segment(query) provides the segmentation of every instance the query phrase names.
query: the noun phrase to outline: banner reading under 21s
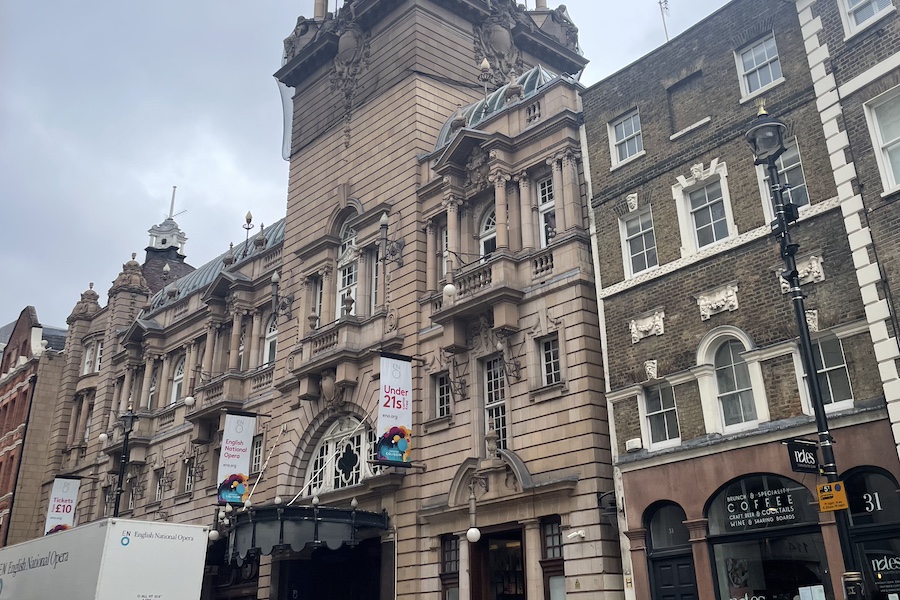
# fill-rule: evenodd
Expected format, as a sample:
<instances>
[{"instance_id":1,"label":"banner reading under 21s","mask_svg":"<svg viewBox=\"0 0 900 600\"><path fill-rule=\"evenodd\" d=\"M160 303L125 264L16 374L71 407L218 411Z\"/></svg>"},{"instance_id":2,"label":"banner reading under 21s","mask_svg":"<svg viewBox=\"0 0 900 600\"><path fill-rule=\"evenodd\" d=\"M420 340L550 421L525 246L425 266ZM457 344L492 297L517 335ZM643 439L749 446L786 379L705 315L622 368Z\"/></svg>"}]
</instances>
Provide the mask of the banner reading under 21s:
<instances>
[{"instance_id":1,"label":"banner reading under 21s","mask_svg":"<svg viewBox=\"0 0 900 600\"><path fill-rule=\"evenodd\" d=\"M411 357L383 353L381 357L380 376L380 396L377 426L379 434L377 449L377 460L407 466L411 463L412 435L412 394Z\"/></svg>"},{"instance_id":2,"label":"banner reading under 21s","mask_svg":"<svg viewBox=\"0 0 900 600\"><path fill-rule=\"evenodd\" d=\"M226 414L225 423L218 467L218 504L242 504L250 494L249 475L252 442L255 432L256 417L244 414Z\"/></svg>"},{"instance_id":3,"label":"banner reading under 21s","mask_svg":"<svg viewBox=\"0 0 900 600\"><path fill-rule=\"evenodd\" d=\"M69 529L74 526L75 513L80 485L80 479L56 477L54 480L50 495L50 500L45 525L45 535Z\"/></svg>"}]
</instances>

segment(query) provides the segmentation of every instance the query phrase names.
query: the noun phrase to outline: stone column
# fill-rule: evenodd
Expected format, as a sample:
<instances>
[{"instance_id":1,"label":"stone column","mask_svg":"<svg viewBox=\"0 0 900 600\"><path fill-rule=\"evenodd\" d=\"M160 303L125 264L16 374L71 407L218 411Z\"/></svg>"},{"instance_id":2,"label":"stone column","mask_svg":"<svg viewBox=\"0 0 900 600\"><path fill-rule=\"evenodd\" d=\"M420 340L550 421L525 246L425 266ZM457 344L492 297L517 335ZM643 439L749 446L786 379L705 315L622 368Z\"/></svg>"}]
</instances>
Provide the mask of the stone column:
<instances>
[{"instance_id":1,"label":"stone column","mask_svg":"<svg viewBox=\"0 0 900 600\"><path fill-rule=\"evenodd\" d=\"M473 597L471 588L472 582L470 544L466 538L465 531L457 537L459 537L459 600L480 600L477 598Z\"/></svg>"},{"instance_id":2,"label":"stone column","mask_svg":"<svg viewBox=\"0 0 900 600\"><path fill-rule=\"evenodd\" d=\"M507 183L510 179L510 175L498 170L492 173L489 177L490 181L494 184L495 194L495 206L496 226L497 246L498 250L509 248L508 213L506 190Z\"/></svg>"},{"instance_id":3,"label":"stone column","mask_svg":"<svg viewBox=\"0 0 900 600\"><path fill-rule=\"evenodd\" d=\"M524 562L527 598L544 598L543 579L543 574L540 562L542 555L542 547L540 519L531 519L521 521L525 529L525 553Z\"/></svg>"},{"instance_id":4,"label":"stone column","mask_svg":"<svg viewBox=\"0 0 900 600\"><path fill-rule=\"evenodd\" d=\"M577 173L577 160L581 155L570 149L567 150L562 159L562 169L563 191L562 196L564 205L565 219L566 226L572 228L581 228L582 221L580 197Z\"/></svg>"},{"instance_id":5,"label":"stone column","mask_svg":"<svg viewBox=\"0 0 900 600\"><path fill-rule=\"evenodd\" d=\"M162 364L157 382L156 391L156 408L165 407L169 402L169 398L171 387L170 375L171 365L171 357L166 353L162 358ZM153 410L154 406L148 406L148 409Z\"/></svg>"},{"instance_id":6,"label":"stone column","mask_svg":"<svg viewBox=\"0 0 900 600\"><path fill-rule=\"evenodd\" d=\"M527 250L535 248L535 228L533 218L534 214L531 199L531 183L527 173L523 170L515 179L518 184L519 190L519 202L521 218L522 249Z\"/></svg>"},{"instance_id":7,"label":"stone column","mask_svg":"<svg viewBox=\"0 0 900 600\"><path fill-rule=\"evenodd\" d=\"M66 446L71 447L74 445L76 428L78 420L79 396L75 396L72 402L71 412L67 436Z\"/></svg>"},{"instance_id":8,"label":"stone column","mask_svg":"<svg viewBox=\"0 0 900 600\"><path fill-rule=\"evenodd\" d=\"M435 225L434 221L429 219L426 224L426 289L429 293L437 290L438 279L440 279L438 265L440 260L437 248L440 247L440 240L437 239L440 230Z\"/></svg>"},{"instance_id":9,"label":"stone column","mask_svg":"<svg viewBox=\"0 0 900 600\"><path fill-rule=\"evenodd\" d=\"M145 364L141 391L139 408L142 410L147 410L149 406L149 393L155 360L155 356L149 353L145 354Z\"/></svg>"},{"instance_id":10,"label":"stone column","mask_svg":"<svg viewBox=\"0 0 900 600\"><path fill-rule=\"evenodd\" d=\"M232 326L230 338L230 343L228 365L228 372L237 372L239 369L239 358L240 338L243 319L243 311L239 309L235 308L233 315Z\"/></svg>"},{"instance_id":11,"label":"stone column","mask_svg":"<svg viewBox=\"0 0 900 600\"><path fill-rule=\"evenodd\" d=\"M453 196L449 196L442 202L447 210L448 244L449 255L448 260L448 273L452 273L454 270L462 265L457 261L460 254L459 208L461 204L461 200Z\"/></svg>"},{"instance_id":12,"label":"stone column","mask_svg":"<svg viewBox=\"0 0 900 600\"><path fill-rule=\"evenodd\" d=\"M372 253L360 250L357 261L357 292L355 296L354 310L357 316L366 316L372 314L372 299L373 283L372 279L373 267L371 263L373 258Z\"/></svg>"},{"instance_id":13,"label":"stone column","mask_svg":"<svg viewBox=\"0 0 900 600\"><path fill-rule=\"evenodd\" d=\"M647 531L644 527L624 532L630 543L632 571L635 599L652 598L646 552L646 537ZM709 596L698 594L698 598L715 598L715 595Z\"/></svg>"},{"instance_id":14,"label":"stone column","mask_svg":"<svg viewBox=\"0 0 900 600\"><path fill-rule=\"evenodd\" d=\"M108 429L113 428L118 416L126 411L130 396L132 380L133 367L126 365L123 384L120 390L118 401L118 405L113 407L109 416Z\"/></svg>"},{"instance_id":15,"label":"stone column","mask_svg":"<svg viewBox=\"0 0 900 600\"><path fill-rule=\"evenodd\" d=\"M522 230L521 201L519 195L520 186L516 185L511 188L512 196L509 195L510 191L507 191L508 197L508 225L510 249L515 252L519 251L523 248L522 235Z\"/></svg>"},{"instance_id":16,"label":"stone column","mask_svg":"<svg viewBox=\"0 0 900 600\"><path fill-rule=\"evenodd\" d=\"M714 598L716 588L711 567L709 547L707 540L708 519L691 519L684 521L684 525L688 528L696 578L697 592L699 598Z\"/></svg>"},{"instance_id":17,"label":"stone column","mask_svg":"<svg viewBox=\"0 0 900 600\"><path fill-rule=\"evenodd\" d=\"M260 344L261 331L262 313L259 309L253 311L252 318L251 336L250 343L248 367L250 370L255 369L259 366Z\"/></svg>"},{"instance_id":18,"label":"stone column","mask_svg":"<svg viewBox=\"0 0 900 600\"><path fill-rule=\"evenodd\" d=\"M196 343L193 339L185 345L185 356L184 375L182 387L182 397L186 397L192 393L192 389L191 380L193 376L194 366L196 359Z\"/></svg>"},{"instance_id":19,"label":"stone column","mask_svg":"<svg viewBox=\"0 0 900 600\"><path fill-rule=\"evenodd\" d=\"M319 316L319 327L336 320L338 299L335 285L333 280L334 276L332 269L328 267L320 272L321 285L323 286L323 298L322 305ZM384 282L381 282L382 292L384 289Z\"/></svg>"},{"instance_id":20,"label":"stone column","mask_svg":"<svg viewBox=\"0 0 900 600\"><path fill-rule=\"evenodd\" d=\"M207 325L207 331L202 362L201 371L210 376L212 370L213 356L215 344L216 330L216 324L210 321ZM202 379L202 372L201 374L201 381Z\"/></svg>"},{"instance_id":21,"label":"stone column","mask_svg":"<svg viewBox=\"0 0 900 600\"><path fill-rule=\"evenodd\" d=\"M554 199L554 209L556 220L556 233L562 232L567 228L568 224L565 218L565 210L563 198L563 192L564 186L560 161L560 157L556 156L547 160L547 164L551 166L552 170L552 183ZM543 227L543 224L538 225Z\"/></svg>"}]
</instances>

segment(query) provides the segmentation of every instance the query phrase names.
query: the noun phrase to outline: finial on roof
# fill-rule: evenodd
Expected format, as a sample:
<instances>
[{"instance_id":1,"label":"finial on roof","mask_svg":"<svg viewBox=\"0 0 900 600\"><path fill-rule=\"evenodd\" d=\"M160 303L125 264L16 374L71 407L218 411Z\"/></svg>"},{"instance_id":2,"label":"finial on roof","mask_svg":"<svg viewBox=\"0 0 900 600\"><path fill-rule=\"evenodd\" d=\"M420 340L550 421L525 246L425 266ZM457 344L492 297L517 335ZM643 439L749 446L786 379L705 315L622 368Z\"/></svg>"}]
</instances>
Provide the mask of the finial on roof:
<instances>
[{"instance_id":1,"label":"finial on roof","mask_svg":"<svg viewBox=\"0 0 900 600\"><path fill-rule=\"evenodd\" d=\"M172 195L170 205L170 209L168 217L169 219L173 219L174 215L175 195L177 186L173 186L172 189Z\"/></svg>"},{"instance_id":2,"label":"finial on roof","mask_svg":"<svg viewBox=\"0 0 900 600\"><path fill-rule=\"evenodd\" d=\"M91 282L89 284L89 289L91 289L92 290L94 286L94 284L95 283Z\"/></svg>"},{"instance_id":3,"label":"finial on roof","mask_svg":"<svg viewBox=\"0 0 900 600\"><path fill-rule=\"evenodd\" d=\"M133 252L131 255L132 260L135 260L136 258L136 253Z\"/></svg>"},{"instance_id":4,"label":"finial on roof","mask_svg":"<svg viewBox=\"0 0 900 600\"><path fill-rule=\"evenodd\" d=\"M758 111L757 116L762 116L769 115L765 107L766 101L766 97L759 97L753 102L757 107Z\"/></svg>"}]
</instances>

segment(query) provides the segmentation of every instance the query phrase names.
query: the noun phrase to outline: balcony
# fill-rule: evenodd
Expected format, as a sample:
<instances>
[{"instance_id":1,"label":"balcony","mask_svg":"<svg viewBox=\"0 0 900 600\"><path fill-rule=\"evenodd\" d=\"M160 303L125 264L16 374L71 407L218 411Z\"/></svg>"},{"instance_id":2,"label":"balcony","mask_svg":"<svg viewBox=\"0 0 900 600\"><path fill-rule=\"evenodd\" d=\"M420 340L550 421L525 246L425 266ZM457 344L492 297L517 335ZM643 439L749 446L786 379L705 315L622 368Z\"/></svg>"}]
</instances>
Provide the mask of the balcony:
<instances>
[{"instance_id":1,"label":"balcony","mask_svg":"<svg viewBox=\"0 0 900 600\"><path fill-rule=\"evenodd\" d=\"M251 371L225 373L203 383L195 388L193 395L195 399L194 405L186 410L184 419L194 424L194 433L192 443L207 443L212 441L212 434L218 427L222 412L242 410L246 401L262 395L270 391L273 386L274 364L268 364Z\"/></svg>"}]
</instances>

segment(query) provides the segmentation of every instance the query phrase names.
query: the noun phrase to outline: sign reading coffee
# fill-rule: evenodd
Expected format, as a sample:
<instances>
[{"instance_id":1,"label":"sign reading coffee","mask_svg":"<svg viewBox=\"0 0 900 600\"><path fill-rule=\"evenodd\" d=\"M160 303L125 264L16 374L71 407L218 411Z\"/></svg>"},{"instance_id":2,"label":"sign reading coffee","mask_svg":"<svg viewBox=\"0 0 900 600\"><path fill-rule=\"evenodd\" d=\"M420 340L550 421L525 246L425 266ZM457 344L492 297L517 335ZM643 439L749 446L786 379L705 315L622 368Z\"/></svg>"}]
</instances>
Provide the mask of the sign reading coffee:
<instances>
[{"instance_id":1,"label":"sign reading coffee","mask_svg":"<svg viewBox=\"0 0 900 600\"><path fill-rule=\"evenodd\" d=\"M725 534L805 523L816 522L815 512L809 505L811 494L806 488L788 479L773 475L757 475L743 478L728 486L712 500L709 512L710 534Z\"/></svg>"}]
</instances>

